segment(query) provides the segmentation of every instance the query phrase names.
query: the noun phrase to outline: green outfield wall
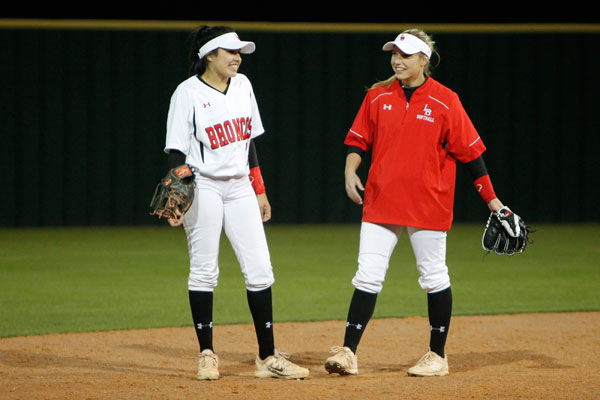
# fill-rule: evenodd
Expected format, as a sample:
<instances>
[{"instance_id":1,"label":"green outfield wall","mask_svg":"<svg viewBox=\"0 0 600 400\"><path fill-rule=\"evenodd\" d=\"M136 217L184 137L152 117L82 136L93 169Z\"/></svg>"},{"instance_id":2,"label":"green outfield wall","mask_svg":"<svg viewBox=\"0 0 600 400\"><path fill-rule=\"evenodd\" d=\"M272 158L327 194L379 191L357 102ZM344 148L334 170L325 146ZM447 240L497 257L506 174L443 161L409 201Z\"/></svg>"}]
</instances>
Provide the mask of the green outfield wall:
<instances>
[{"instance_id":1,"label":"green outfield wall","mask_svg":"<svg viewBox=\"0 0 600 400\"><path fill-rule=\"evenodd\" d=\"M169 99L177 84L187 77L187 33L200 22L0 20L1 137L2 188L0 226L150 225L158 223L148 215L148 205L156 184L166 171L166 158L162 152ZM600 25L418 25L434 35L441 58L434 57L434 77L459 93L465 107L488 148L485 158L497 193L503 201L532 222L599 222L600 214L595 202L598 194L599 103ZM408 25L232 23L243 39L256 41L257 52L243 57L241 71L252 79L267 134L256 141L275 223L335 223L359 221L361 210L346 198L343 184L344 138L369 84L392 75L388 56L380 47ZM462 166L458 165L455 221L480 221L488 214Z\"/></svg>"}]
</instances>

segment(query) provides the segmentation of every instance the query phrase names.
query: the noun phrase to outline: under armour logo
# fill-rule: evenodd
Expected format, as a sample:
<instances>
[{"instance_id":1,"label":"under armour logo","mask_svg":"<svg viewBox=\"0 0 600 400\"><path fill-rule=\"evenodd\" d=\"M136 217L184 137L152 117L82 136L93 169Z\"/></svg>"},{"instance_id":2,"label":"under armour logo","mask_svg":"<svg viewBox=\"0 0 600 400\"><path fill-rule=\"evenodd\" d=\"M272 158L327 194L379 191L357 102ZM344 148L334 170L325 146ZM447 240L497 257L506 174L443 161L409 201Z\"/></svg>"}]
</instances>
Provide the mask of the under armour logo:
<instances>
[{"instance_id":1,"label":"under armour logo","mask_svg":"<svg viewBox=\"0 0 600 400\"><path fill-rule=\"evenodd\" d=\"M210 323L206 324L199 323L196 325L199 330L202 330L204 328L212 328L213 326L212 320Z\"/></svg>"},{"instance_id":2,"label":"under armour logo","mask_svg":"<svg viewBox=\"0 0 600 400\"><path fill-rule=\"evenodd\" d=\"M267 329L270 329L272 326L272 322L268 321L265 325Z\"/></svg>"},{"instance_id":3,"label":"under armour logo","mask_svg":"<svg viewBox=\"0 0 600 400\"><path fill-rule=\"evenodd\" d=\"M347 322L346 327L352 326L355 327L356 330L360 330L364 327L360 324L352 324L349 322Z\"/></svg>"},{"instance_id":4,"label":"under armour logo","mask_svg":"<svg viewBox=\"0 0 600 400\"><path fill-rule=\"evenodd\" d=\"M383 110L392 110L392 105L390 104L383 104Z\"/></svg>"},{"instance_id":5,"label":"under armour logo","mask_svg":"<svg viewBox=\"0 0 600 400\"><path fill-rule=\"evenodd\" d=\"M206 103L204 103L203 106L205 108L207 108L211 106L210 102Z\"/></svg>"},{"instance_id":6,"label":"under armour logo","mask_svg":"<svg viewBox=\"0 0 600 400\"><path fill-rule=\"evenodd\" d=\"M433 331L439 331L440 333L444 333L446 330L447 329L443 326L442 326L438 328L436 328L432 326L430 326L430 330Z\"/></svg>"}]
</instances>

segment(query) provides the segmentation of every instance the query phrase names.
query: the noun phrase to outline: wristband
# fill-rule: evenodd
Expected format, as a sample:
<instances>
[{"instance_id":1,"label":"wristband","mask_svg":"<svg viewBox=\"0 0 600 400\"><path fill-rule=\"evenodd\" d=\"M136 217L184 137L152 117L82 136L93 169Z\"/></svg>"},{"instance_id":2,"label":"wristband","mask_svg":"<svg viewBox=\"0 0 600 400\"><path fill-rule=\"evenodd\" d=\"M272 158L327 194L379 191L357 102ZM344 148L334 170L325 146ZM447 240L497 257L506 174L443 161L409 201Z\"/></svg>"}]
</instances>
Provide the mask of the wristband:
<instances>
[{"instance_id":1,"label":"wristband","mask_svg":"<svg viewBox=\"0 0 600 400\"><path fill-rule=\"evenodd\" d=\"M490 179L489 174L487 174L477 179L473 182L477 191L478 191L483 200L488 203L492 200L497 197L495 193Z\"/></svg>"},{"instance_id":2,"label":"wristband","mask_svg":"<svg viewBox=\"0 0 600 400\"><path fill-rule=\"evenodd\" d=\"M249 175L250 181L254 190L255 194L264 194L266 191L263 179L261 174L260 167L257 166L250 169L250 173Z\"/></svg>"}]
</instances>

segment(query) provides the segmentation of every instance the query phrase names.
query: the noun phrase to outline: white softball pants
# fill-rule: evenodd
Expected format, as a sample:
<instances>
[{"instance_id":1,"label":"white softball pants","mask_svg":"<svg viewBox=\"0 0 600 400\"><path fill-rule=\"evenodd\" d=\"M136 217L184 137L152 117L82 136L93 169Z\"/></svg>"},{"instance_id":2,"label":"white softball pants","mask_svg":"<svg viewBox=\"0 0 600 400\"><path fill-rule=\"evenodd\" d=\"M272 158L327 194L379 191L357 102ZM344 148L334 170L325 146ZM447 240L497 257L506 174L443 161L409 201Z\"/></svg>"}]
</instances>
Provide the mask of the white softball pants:
<instances>
[{"instance_id":1,"label":"white softball pants","mask_svg":"<svg viewBox=\"0 0 600 400\"><path fill-rule=\"evenodd\" d=\"M187 238L190 261L190 272L188 280L188 290L211 291L218 285L219 269L218 263L220 240L223 228L236 254L248 290L255 291L266 289L274 283L274 279L268 246L256 196L247 177L224 180L215 180L197 175L196 182L195 198L191 207L185 215L183 223Z\"/></svg>"},{"instance_id":2,"label":"white softball pants","mask_svg":"<svg viewBox=\"0 0 600 400\"><path fill-rule=\"evenodd\" d=\"M450 280L446 263L446 242L447 234L443 231L435 231L392 225L383 225L365 222L361 223L358 269L352 281L353 287L371 293L377 293L381 292L389 264L390 258L402 232L406 227L416 260L416 265L420 276L418 282L422 289L430 293L441 291L450 287Z\"/></svg>"}]
</instances>

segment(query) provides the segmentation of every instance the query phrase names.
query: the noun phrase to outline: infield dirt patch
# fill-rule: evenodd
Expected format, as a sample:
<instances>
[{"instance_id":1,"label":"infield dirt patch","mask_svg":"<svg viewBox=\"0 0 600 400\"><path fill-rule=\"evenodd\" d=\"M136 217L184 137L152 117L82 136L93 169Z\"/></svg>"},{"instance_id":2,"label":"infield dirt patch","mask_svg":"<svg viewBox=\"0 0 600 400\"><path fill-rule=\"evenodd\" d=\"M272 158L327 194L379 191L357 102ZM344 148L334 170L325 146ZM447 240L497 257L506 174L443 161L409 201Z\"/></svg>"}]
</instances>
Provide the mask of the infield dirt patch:
<instances>
[{"instance_id":1,"label":"infield dirt patch","mask_svg":"<svg viewBox=\"0 0 600 400\"><path fill-rule=\"evenodd\" d=\"M311 376L304 380L257 379L252 376L257 345L252 325L215 326L215 349L220 359L221 380L210 382L196 381L194 377L197 359L197 346L193 328L178 328L49 335L0 339L0 398L5 399L313 399L423 399L427 398L466 399L600 399L600 313L526 314L506 316L453 317L447 348L451 376L431 378L407 377L406 370L427 350L428 324L426 318L374 319L369 323L358 351L359 376L329 375L322 367L332 345L340 345L343 337L344 321L275 324L276 345L283 351L291 353L291 360L310 369Z\"/></svg>"}]
</instances>

